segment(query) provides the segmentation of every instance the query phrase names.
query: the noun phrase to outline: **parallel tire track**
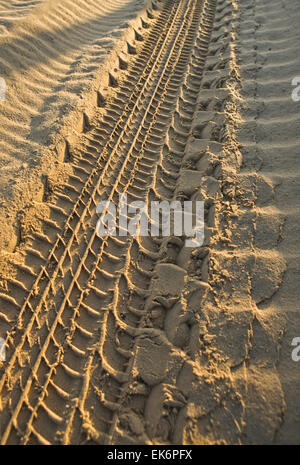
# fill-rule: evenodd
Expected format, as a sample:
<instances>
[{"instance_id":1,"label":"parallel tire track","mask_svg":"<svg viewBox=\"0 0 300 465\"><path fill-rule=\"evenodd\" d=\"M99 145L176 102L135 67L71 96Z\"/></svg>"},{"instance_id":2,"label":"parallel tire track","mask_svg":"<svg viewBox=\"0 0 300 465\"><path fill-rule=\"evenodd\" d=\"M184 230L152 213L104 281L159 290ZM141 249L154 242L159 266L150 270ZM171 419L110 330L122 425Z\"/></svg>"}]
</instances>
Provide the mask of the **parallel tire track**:
<instances>
[{"instance_id":1,"label":"parallel tire track","mask_svg":"<svg viewBox=\"0 0 300 465\"><path fill-rule=\"evenodd\" d=\"M34 268L22 269L27 273L26 284L11 282L12 290L18 285L19 292L14 300L6 297L10 320L18 317L9 334L8 363L3 367L0 382L0 394L3 400L1 408L1 444L13 443L76 444L85 442L102 444L118 442L119 413L131 380L131 369L136 337L145 331L150 282L155 264L159 262L161 241L153 238L108 237L102 240L94 233L97 220L96 207L100 200L109 199L117 203L119 194L126 192L130 200L169 199L173 198L185 145L188 137L213 23L215 0L196 1L181 0L176 2L167 2L146 40L142 50L128 70L127 81L118 89L116 97L108 107L103 121L92 127L83 146L72 150L72 158L76 174L62 192L58 192L53 207L53 219L46 224L45 233L33 238L30 252L36 258L41 270L36 276ZM65 226L48 254L51 242L59 230L62 219ZM70 215L65 212L71 203L75 204Z\"/></svg>"}]
</instances>

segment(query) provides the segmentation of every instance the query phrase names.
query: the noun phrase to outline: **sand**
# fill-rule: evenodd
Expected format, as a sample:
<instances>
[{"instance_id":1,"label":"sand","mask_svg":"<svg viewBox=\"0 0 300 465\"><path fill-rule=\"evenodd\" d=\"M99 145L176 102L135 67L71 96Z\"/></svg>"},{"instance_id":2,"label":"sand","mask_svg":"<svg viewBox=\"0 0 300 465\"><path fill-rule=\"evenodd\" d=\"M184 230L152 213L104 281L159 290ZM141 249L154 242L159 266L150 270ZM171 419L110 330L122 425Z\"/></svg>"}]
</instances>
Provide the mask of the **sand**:
<instances>
[{"instance_id":1,"label":"sand","mask_svg":"<svg viewBox=\"0 0 300 465\"><path fill-rule=\"evenodd\" d=\"M56 183L61 174L55 165L57 158L53 154L52 143L57 140L60 133L71 136L80 130L80 117L83 107L86 112L93 111L97 97L95 93L108 84L108 73L119 67L118 56L127 51L126 42L134 39L134 27L137 31L142 28L139 16L145 11L146 3L142 0L129 1L117 0L108 2L86 1L62 1L45 0L30 2L1 2L0 46L1 50L0 75L6 82L6 100L0 106L0 187L1 217L6 218L5 225L1 228L0 239L1 247L7 251L14 252L22 234L19 216L35 201L39 202L43 196L47 177L52 175Z\"/></svg>"},{"instance_id":2,"label":"sand","mask_svg":"<svg viewBox=\"0 0 300 465\"><path fill-rule=\"evenodd\" d=\"M106 2L104 7L95 2L69 1L62 3L45 1L8 5L2 1L1 74L7 80L7 100L1 103L1 229L0 336L6 340L6 360L0 363L0 436L2 444L199 444L300 444L299 363L292 358L294 338L300 337L298 240L299 234L298 103L292 100L292 79L298 75L297 62L300 42L298 9L295 0L274 1L271 10L268 0L185 0L157 2ZM98 202L109 199L115 202L123 191L131 201L202 200L205 206L205 240L200 247L186 247L185 237L96 236Z\"/></svg>"}]
</instances>

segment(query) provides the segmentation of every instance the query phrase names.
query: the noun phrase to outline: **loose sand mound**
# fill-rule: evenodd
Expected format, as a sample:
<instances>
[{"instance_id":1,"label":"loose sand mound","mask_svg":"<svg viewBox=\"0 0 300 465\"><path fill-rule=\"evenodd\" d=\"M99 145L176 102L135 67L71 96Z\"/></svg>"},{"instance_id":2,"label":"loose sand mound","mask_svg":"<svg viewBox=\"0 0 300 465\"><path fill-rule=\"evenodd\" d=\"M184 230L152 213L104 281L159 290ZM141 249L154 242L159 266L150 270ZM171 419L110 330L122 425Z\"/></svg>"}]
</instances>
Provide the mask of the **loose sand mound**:
<instances>
[{"instance_id":1,"label":"loose sand mound","mask_svg":"<svg viewBox=\"0 0 300 465\"><path fill-rule=\"evenodd\" d=\"M292 339L300 337L298 236L300 210L299 195L297 104L291 100L291 80L297 75L298 15L292 0L274 2L271 9L268 0L170 0L152 4L123 53L116 54L119 72L111 59L103 86L95 85L65 122L58 136L57 110L69 104L62 99L67 91L68 99L87 71L71 72L66 80L67 57L76 64L73 46L66 46L63 63L51 69L64 69L65 82L60 82L61 96L52 112L45 102L45 112L27 115L36 130L36 143L53 120L53 135L45 156L49 167L41 189L37 185L35 202L19 215L20 236L13 255L18 266L3 268L0 298L0 336L6 339L6 360L0 366L0 428L2 444L261 444L300 443L299 379L297 363L292 360ZM99 217L96 208L101 199L116 202L125 191L129 201L202 200L205 206L205 239L201 247L186 247L185 237L97 236L96 227ZM91 34L94 48L100 32L85 24L80 34ZM8 35L19 15L7 12ZM123 5L127 12L137 3L123 3L115 13L116 21ZM72 25L69 32L70 42L80 43ZM31 4L27 18L46 3ZM105 17L100 16L101 27L106 28ZM90 57L99 57L96 47ZM44 172L37 170L36 179Z\"/></svg>"}]
</instances>

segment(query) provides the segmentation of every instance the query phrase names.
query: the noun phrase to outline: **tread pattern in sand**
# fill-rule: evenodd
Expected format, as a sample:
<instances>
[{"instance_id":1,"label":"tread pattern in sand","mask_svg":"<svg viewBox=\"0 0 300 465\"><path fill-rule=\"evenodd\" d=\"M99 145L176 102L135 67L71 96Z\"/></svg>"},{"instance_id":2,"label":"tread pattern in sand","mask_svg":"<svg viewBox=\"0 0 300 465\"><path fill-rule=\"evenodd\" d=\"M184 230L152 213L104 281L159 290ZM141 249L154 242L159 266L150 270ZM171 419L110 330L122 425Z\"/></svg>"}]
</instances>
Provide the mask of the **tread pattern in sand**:
<instances>
[{"instance_id":1,"label":"tread pattern in sand","mask_svg":"<svg viewBox=\"0 0 300 465\"><path fill-rule=\"evenodd\" d=\"M125 430L120 432L120 425L126 417L126 398L132 385L145 397L148 391L147 383L136 383L134 353L139 350L139 336L162 337L159 327L150 322L153 308L151 277L165 266L171 266L165 256L166 244L147 239L111 238L102 241L95 234L96 206L101 198L117 199L120 192L126 191L130 199L173 198L200 84L214 12L215 1L183 1L167 3L150 32L141 52L128 70L128 78L116 91L116 97L108 107L103 122L91 126L82 147L72 147L71 154L75 172L62 192L56 193L52 217L44 225L44 231L35 237L27 250L30 260L20 271L24 279L10 282L14 289L14 298L6 298L6 322L11 344L8 349L9 361L1 377L0 386L2 394L2 443L76 443L89 442L104 443L130 441ZM147 443L151 440L138 418L131 414L139 442ZM185 271L173 264L180 285ZM173 301L177 300L179 289L174 289ZM49 247L58 233L54 248ZM62 232L58 234L62 221L64 225ZM70 214L65 213L74 205Z\"/></svg>"},{"instance_id":2,"label":"tread pattern in sand","mask_svg":"<svg viewBox=\"0 0 300 465\"><path fill-rule=\"evenodd\" d=\"M290 114L282 119L278 106L287 113L291 105L290 94L286 98L286 81L280 80L283 95L278 98L276 87L284 64L297 71L293 60L285 58L290 46L284 39L278 39L278 31L294 38L295 31L282 24L283 11L290 22L293 9L290 2L274 2L271 13L267 0L176 0L168 0L152 19L145 37L137 36L141 45L135 57L124 66L124 78L119 82L111 75L112 96L106 100L99 94L104 113L89 121L80 143L70 143L64 147L64 155L74 170L66 184L44 198L50 212L40 231L26 239L25 262L6 283L6 292L1 292L1 336L7 336L7 362L0 365L1 444L250 444L299 443L299 421L297 368L290 359L289 341L300 327L295 286L298 267L294 214L298 214L298 201L286 209L286 199L295 199L297 143L293 128L296 115ZM97 220L96 207L101 199L118 201L118 194L127 192L129 200L203 200L205 204L205 243L195 250L184 247L184 237L108 237L102 240L94 233Z\"/></svg>"}]
</instances>

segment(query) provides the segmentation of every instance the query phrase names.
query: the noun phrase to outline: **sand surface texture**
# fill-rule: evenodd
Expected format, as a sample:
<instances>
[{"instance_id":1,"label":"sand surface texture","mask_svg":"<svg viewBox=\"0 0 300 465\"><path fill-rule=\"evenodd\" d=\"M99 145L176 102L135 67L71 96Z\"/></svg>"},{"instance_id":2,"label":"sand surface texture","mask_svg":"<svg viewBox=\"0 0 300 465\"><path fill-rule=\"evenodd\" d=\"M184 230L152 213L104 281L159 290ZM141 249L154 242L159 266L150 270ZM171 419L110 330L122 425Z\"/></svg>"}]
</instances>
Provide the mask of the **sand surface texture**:
<instances>
[{"instance_id":1,"label":"sand surface texture","mask_svg":"<svg viewBox=\"0 0 300 465\"><path fill-rule=\"evenodd\" d=\"M300 337L299 234L300 200L299 137L299 103L293 101L291 80L299 74L300 16L295 0L223 0L182 0L144 3L136 1L45 1L1 3L0 69L8 84L7 101L1 103L1 167L2 217L7 219L2 239L0 307L0 336L6 340L6 361L0 362L0 439L3 444L300 444L300 390L299 363L292 360L292 339ZM202 247L186 248L184 237L96 236L97 203L108 198L117 204L120 193L126 193L130 201L193 200L205 201L205 239Z\"/></svg>"}]
</instances>

